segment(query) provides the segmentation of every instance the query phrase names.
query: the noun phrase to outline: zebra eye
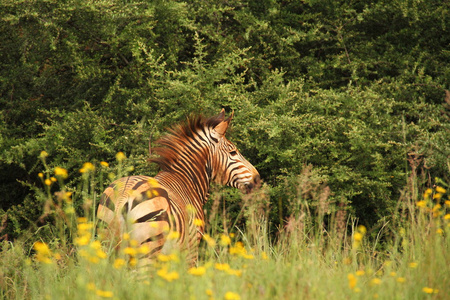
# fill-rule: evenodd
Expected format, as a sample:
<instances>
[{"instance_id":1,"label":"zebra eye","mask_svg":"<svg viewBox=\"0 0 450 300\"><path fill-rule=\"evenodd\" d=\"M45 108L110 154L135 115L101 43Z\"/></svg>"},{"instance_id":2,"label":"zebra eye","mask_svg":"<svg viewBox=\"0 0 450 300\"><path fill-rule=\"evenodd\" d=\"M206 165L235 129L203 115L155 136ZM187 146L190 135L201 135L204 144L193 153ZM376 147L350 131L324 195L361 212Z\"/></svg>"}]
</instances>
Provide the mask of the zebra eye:
<instances>
[{"instance_id":1,"label":"zebra eye","mask_svg":"<svg viewBox=\"0 0 450 300\"><path fill-rule=\"evenodd\" d=\"M237 155L237 151L233 150L234 151L230 151L230 155L235 156L233 155Z\"/></svg>"}]
</instances>

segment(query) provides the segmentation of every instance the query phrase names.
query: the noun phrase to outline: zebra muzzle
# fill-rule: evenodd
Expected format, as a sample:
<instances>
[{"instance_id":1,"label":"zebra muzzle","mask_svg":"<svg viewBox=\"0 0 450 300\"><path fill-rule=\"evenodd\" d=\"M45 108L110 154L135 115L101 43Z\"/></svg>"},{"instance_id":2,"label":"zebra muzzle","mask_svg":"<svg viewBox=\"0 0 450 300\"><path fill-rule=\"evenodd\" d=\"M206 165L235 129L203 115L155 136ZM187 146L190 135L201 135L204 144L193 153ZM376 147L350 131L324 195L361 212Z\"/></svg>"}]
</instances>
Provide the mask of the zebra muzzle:
<instances>
[{"instance_id":1,"label":"zebra muzzle","mask_svg":"<svg viewBox=\"0 0 450 300\"><path fill-rule=\"evenodd\" d=\"M255 176L254 175L253 182L249 182L244 184L245 191L247 194L251 193L254 189L260 186L260 176L259 174Z\"/></svg>"}]
</instances>

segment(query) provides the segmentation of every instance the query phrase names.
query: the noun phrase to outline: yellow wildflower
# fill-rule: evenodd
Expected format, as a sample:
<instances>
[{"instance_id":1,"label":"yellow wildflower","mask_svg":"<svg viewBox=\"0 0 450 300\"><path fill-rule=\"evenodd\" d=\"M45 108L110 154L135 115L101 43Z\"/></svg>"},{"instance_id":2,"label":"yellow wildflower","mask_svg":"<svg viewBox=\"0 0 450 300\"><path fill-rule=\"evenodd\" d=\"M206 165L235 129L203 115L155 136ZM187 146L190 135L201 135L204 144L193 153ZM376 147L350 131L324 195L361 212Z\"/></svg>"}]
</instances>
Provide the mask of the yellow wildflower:
<instances>
[{"instance_id":1,"label":"yellow wildflower","mask_svg":"<svg viewBox=\"0 0 450 300\"><path fill-rule=\"evenodd\" d=\"M446 214L444 217L444 220L450 220L450 214Z\"/></svg>"},{"instance_id":2,"label":"yellow wildflower","mask_svg":"<svg viewBox=\"0 0 450 300\"><path fill-rule=\"evenodd\" d=\"M87 163L84 163L82 168L79 170L81 174L82 173L93 172L95 170L95 166L91 163L89 162L85 162Z\"/></svg>"},{"instance_id":3,"label":"yellow wildflower","mask_svg":"<svg viewBox=\"0 0 450 300\"><path fill-rule=\"evenodd\" d=\"M106 168L110 166L109 165L107 162L103 161L101 162L100 163L101 166Z\"/></svg>"},{"instance_id":4,"label":"yellow wildflower","mask_svg":"<svg viewBox=\"0 0 450 300\"><path fill-rule=\"evenodd\" d=\"M198 227L200 227L204 226L204 221L200 219L196 218L194 220L194 225Z\"/></svg>"},{"instance_id":5,"label":"yellow wildflower","mask_svg":"<svg viewBox=\"0 0 450 300\"><path fill-rule=\"evenodd\" d=\"M446 206L449 207L450 207L450 200L446 200L445 203Z\"/></svg>"},{"instance_id":6,"label":"yellow wildflower","mask_svg":"<svg viewBox=\"0 0 450 300\"><path fill-rule=\"evenodd\" d=\"M162 262L167 262L171 260L169 255L162 254L158 254L157 259Z\"/></svg>"},{"instance_id":7,"label":"yellow wildflower","mask_svg":"<svg viewBox=\"0 0 450 300\"><path fill-rule=\"evenodd\" d=\"M356 275L359 276L363 276L365 273L365 271L363 270L358 270L357 272L356 270Z\"/></svg>"},{"instance_id":8,"label":"yellow wildflower","mask_svg":"<svg viewBox=\"0 0 450 300\"><path fill-rule=\"evenodd\" d=\"M431 194L432 194L432 189L428 188L424 193L424 198L427 199L428 199Z\"/></svg>"},{"instance_id":9,"label":"yellow wildflower","mask_svg":"<svg viewBox=\"0 0 450 300\"><path fill-rule=\"evenodd\" d=\"M373 278L370 282L370 286L380 285L381 283L381 279L377 278Z\"/></svg>"},{"instance_id":10,"label":"yellow wildflower","mask_svg":"<svg viewBox=\"0 0 450 300\"><path fill-rule=\"evenodd\" d=\"M43 179L44 175L41 171L39 174L38 172L38 176L42 179Z\"/></svg>"},{"instance_id":11,"label":"yellow wildflower","mask_svg":"<svg viewBox=\"0 0 450 300\"><path fill-rule=\"evenodd\" d=\"M420 200L422 201L419 201L415 204L419 207L422 208L426 207L427 204L425 200Z\"/></svg>"},{"instance_id":12,"label":"yellow wildflower","mask_svg":"<svg viewBox=\"0 0 450 300\"><path fill-rule=\"evenodd\" d=\"M147 254L151 251L150 247L146 245L143 245L141 246L137 249L140 254Z\"/></svg>"},{"instance_id":13,"label":"yellow wildflower","mask_svg":"<svg viewBox=\"0 0 450 300\"><path fill-rule=\"evenodd\" d=\"M168 255L162 254L158 254L157 259L162 262L177 261L179 261L179 259L177 255L173 253Z\"/></svg>"},{"instance_id":14,"label":"yellow wildflower","mask_svg":"<svg viewBox=\"0 0 450 300\"><path fill-rule=\"evenodd\" d=\"M229 264L226 263L222 264L220 263L216 263L215 265L215 269L223 271L229 270L230 268Z\"/></svg>"},{"instance_id":15,"label":"yellow wildflower","mask_svg":"<svg viewBox=\"0 0 450 300\"><path fill-rule=\"evenodd\" d=\"M110 291L97 290L96 293L97 296L105 298L111 298L113 297L113 293Z\"/></svg>"},{"instance_id":16,"label":"yellow wildflower","mask_svg":"<svg viewBox=\"0 0 450 300\"><path fill-rule=\"evenodd\" d=\"M45 151L41 151L40 156L40 158L44 158L48 157L48 153Z\"/></svg>"},{"instance_id":17,"label":"yellow wildflower","mask_svg":"<svg viewBox=\"0 0 450 300\"><path fill-rule=\"evenodd\" d=\"M229 269L225 271L227 274L232 275L239 277L242 275L242 271L240 270Z\"/></svg>"},{"instance_id":18,"label":"yellow wildflower","mask_svg":"<svg viewBox=\"0 0 450 300\"><path fill-rule=\"evenodd\" d=\"M206 268L203 266L199 266L201 267L193 267L189 269L188 268L188 273L195 276L201 276L205 274L206 272Z\"/></svg>"},{"instance_id":19,"label":"yellow wildflower","mask_svg":"<svg viewBox=\"0 0 450 300\"><path fill-rule=\"evenodd\" d=\"M159 194L157 190L150 189L152 190L148 190L146 193L148 198L151 198L159 196Z\"/></svg>"},{"instance_id":20,"label":"yellow wildflower","mask_svg":"<svg viewBox=\"0 0 450 300\"><path fill-rule=\"evenodd\" d=\"M88 245L90 241L91 235L89 234L85 234L79 237L75 238L75 244L79 245L80 246Z\"/></svg>"},{"instance_id":21,"label":"yellow wildflower","mask_svg":"<svg viewBox=\"0 0 450 300\"><path fill-rule=\"evenodd\" d=\"M138 261L136 258L132 257L129 259L129 266L133 267L137 265Z\"/></svg>"},{"instance_id":22,"label":"yellow wildflower","mask_svg":"<svg viewBox=\"0 0 450 300\"><path fill-rule=\"evenodd\" d=\"M113 263L114 268L119 269L123 266L124 266L126 262L125 261L125 260L121 258L117 258L116 260L115 258L114 265Z\"/></svg>"},{"instance_id":23,"label":"yellow wildflower","mask_svg":"<svg viewBox=\"0 0 450 300\"><path fill-rule=\"evenodd\" d=\"M363 234L359 233L361 232L356 232L353 237L354 241L359 242L363 239Z\"/></svg>"},{"instance_id":24,"label":"yellow wildflower","mask_svg":"<svg viewBox=\"0 0 450 300\"><path fill-rule=\"evenodd\" d=\"M118 152L116 155L116 159L120 162L126 159L126 157L124 153L122 152Z\"/></svg>"},{"instance_id":25,"label":"yellow wildflower","mask_svg":"<svg viewBox=\"0 0 450 300\"><path fill-rule=\"evenodd\" d=\"M98 264L99 262L99 258L94 256L88 256L88 261L94 264Z\"/></svg>"},{"instance_id":26,"label":"yellow wildflower","mask_svg":"<svg viewBox=\"0 0 450 300\"><path fill-rule=\"evenodd\" d=\"M433 217L437 218L438 217L441 215L441 211L439 210L443 207L439 204L437 204L433 207L432 211L433 213Z\"/></svg>"},{"instance_id":27,"label":"yellow wildflower","mask_svg":"<svg viewBox=\"0 0 450 300\"><path fill-rule=\"evenodd\" d=\"M409 267L412 268L417 268L418 264L417 262L411 262L410 264L409 262Z\"/></svg>"},{"instance_id":28,"label":"yellow wildflower","mask_svg":"<svg viewBox=\"0 0 450 300\"><path fill-rule=\"evenodd\" d=\"M231 244L231 238L227 235L223 234L220 236L220 240L219 244L222 246L227 246Z\"/></svg>"},{"instance_id":29,"label":"yellow wildflower","mask_svg":"<svg viewBox=\"0 0 450 300\"><path fill-rule=\"evenodd\" d=\"M254 259L254 256L250 254L243 253L242 256L243 258L248 259Z\"/></svg>"},{"instance_id":30,"label":"yellow wildflower","mask_svg":"<svg viewBox=\"0 0 450 300\"><path fill-rule=\"evenodd\" d=\"M77 225L78 232L85 232L93 228L93 224L91 223L81 223Z\"/></svg>"},{"instance_id":31,"label":"yellow wildflower","mask_svg":"<svg viewBox=\"0 0 450 300\"><path fill-rule=\"evenodd\" d=\"M68 177L68 173L66 169L59 167L55 167L54 174L55 172L55 176L60 177L64 179L66 179Z\"/></svg>"},{"instance_id":32,"label":"yellow wildflower","mask_svg":"<svg viewBox=\"0 0 450 300\"><path fill-rule=\"evenodd\" d=\"M45 179L44 183L46 184L44 185L50 186L52 183L53 182L49 179Z\"/></svg>"},{"instance_id":33,"label":"yellow wildflower","mask_svg":"<svg viewBox=\"0 0 450 300\"><path fill-rule=\"evenodd\" d=\"M71 200L72 192L65 192L63 199L68 203L70 203L68 204L72 203L72 198Z\"/></svg>"},{"instance_id":34,"label":"yellow wildflower","mask_svg":"<svg viewBox=\"0 0 450 300\"><path fill-rule=\"evenodd\" d=\"M234 247L230 247L229 251L233 256L233 254L242 255L246 254L246 250L242 242L236 242Z\"/></svg>"},{"instance_id":35,"label":"yellow wildflower","mask_svg":"<svg viewBox=\"0 0 450 300\"><path fill-rule=\"evenodd\" d=\"M47 264L51 264L52 262L53 261L49 258L52 256L52 252L51 251L46 243L38 242L37 241L34 245L34 249L36 250L36 260Z\"/></svg>"},{"instance_id":36,"label":"yellow wildflower","mask_svg":"<svg viewBox=\"0 0 450 300\"><path fill-rule=\"evenodd\" d=\"M446 189L442 188L444 187L437 186L435 189L437 193L445 194L446 193Z\"/></svg>"},{"instance_id":37,"label":"yellow wildflower","mask_svg":"<svg viewBox=\"0 0 450 300\"><path fill-rule=\"evenodd\" d=\"M263 253L262 251L261 256L263 260L268 260L269 259L268 255L264 252Z\"/></svg>"},{"instance_id":38,"label":"yellow wildflower","mask_svg":"<svg viewBox=\"0 0 450 300\"><path fill-rule=\"evenodd\" d=\"M168 240L172 240L179 239L180 237L180 233L176 231L172 231L168 234L167 238Z\"/></svg>"},{"instance_id":39,"label":"yellow wildflower","mask_svg":"<svg viewBox=\"0 0 450 300\"><path fill-rule=\"evenodd\" d=\"M49 256L51 255L51 252L47 244L42 242L36 242L34 245L34 249L39 253L44 255Z\"/></svg>"},{"instance_id":40,"label":"yellow wildflower","mask_svg":"<svg viewBox=\"0 0 450 300\"><path fill-rule=\"evenodd\" d=\"M406 278L402 277L399 277L395 280L400 283L405 283L406 282Z\"/></svg>"},{"instance_id":41,"label":"yellow wildflower","mask_svg":"<svg viewBox=\"0 0 450 300\"><path fill-rule=\"evenodd\" d=\"M390 273L391 278L392 277L396 277L397 275L397 273L393 271L391 272Z\"/></svg>"},{"instance_id":42,"label":"yellow wildflower","mask_svg":"<svg viewBox=\"0 0 450 300\"><path fill-rule=\"evenodd\" d=\"M239 295L239 294L231 292L226 292L225 297L224 295L225 300L239 300L241 299Z\"/></svg>"},{"instance_id":43,"label":"yellow wildflower","mask_svg":"<svg viewBox=\"0 0 450 300\"><path fill-rule=\"evenodd\" d=\"M421 290L424 292L428 294L437 293L438 293L438 290L436 289L431 288L427 287L425 287Z\"/></svg>"},{"instance_id":44,"label":"yellow wildflower","mask_svg":"<svg viewBox=\"0 0 450 300\"><path fill-rule=\"evenodd\" d=\"M36 256L36 260L40 262L42 262L46 264L51 264L52 262L52 261L49 257L38 254Z\"/></svg>"},{"instance_id":45,"label":"yellow wildflower","mask_svg":"<svg viewBox=\"0 0 450 300\"><path fill-rule=\"evenodd\" d=\"M206 296L207 295L210 297L214 296L213 295L213 291L210 289L208 289L204 292L206 292Z\"/></svg>"},{"instance_id":46,"label":"yellow wildflower","mask_svg":"<svg viewBox=\"0 0 450 300\"><path fill-rule=\"evenodd\" d=\"M131 256L135 256L137 254L137 250L135 248L127 247L124 249L124 253L129 255Z\"/></svg>"},{"instance_id":47,"label":"yellow wildflower","mask_svg":"<svg viewBox=\"0 0 450 300\"><path fill-rule=\"evenodd\" d=\"M163 268L157 271L157 275L169 282L170 282L179 278L179 274L178 273L174 271L170 272L168 272L167 267L163 267Z\"/></svg>"},{"instance_id":48,"label":"yellow wildflower","mask_svg":"<svg viewBox=\"0 0 450 300\"><path fill-rule=\"evenodd\" d=\"M155 178L151 178L149 179L148 180L148 184L152 187L159 187L159 183Z\"/></svg>"},{"instance_id":49,"label":"yellow wildflower","mask_svg":"<svg viewBox=\"0 0 450 300\"><path fill-rule=\"evenodd\" d=\"M356 286L357 282L357 278L351 273L349 275L348 273L347 279L348 277L349 288L353 290Z\"/></svg>"},{"instance_id":50,"label":"yellow wildflower","mask_svg":"<svg viewBox=\"0 0 450 300\"><path fill-rule=\"evenodd\" d=\"M442 194L441 193L437 193L433 195L433 199L438 200L440 200L442 198Z\"/></svg>"},{"instance_id":51,"label":"yellow wildflower","mask_svg":"<svg viewBox=\"0 0 450 300\"><path fill-rule=\"evenodd\" d=\"M203 238L207 243L210 247L214 247L216 244L216 243L215 239L211 237L207 234L205 234L204 233Z\"/></svg>"},{"instance_id":52,"label":"yellow wildflower","mask_svg":"<svg viewBox=\"0 0 450 300\"><path fill-rule=\"evenodd\" d=\"M97 240L93 241L90 245L90 247L96 250L97 250L101 249L101 245L100 241Z\"/></svg>"},{"instance_id":53,"label":"yellow wildflower","mask_svg":"<svg viewBox=\"0 0 450 300\"><path fill-rule=\"evenodd\" d=\"M107 254L101 249L99 249L97 250L96 251L97 258L98 256L99 258L103 259L107 258Z\"/></svg>"},{"instance_id":54,"label":"yellow wildflower","mask_svg":"<svg viewBox=\"0 0 450 300\"><path fill-rule=\"evenodd\" d=\"M80 217L77 219L78 223L87 223L87 218L85 217Z\"/></svg>"},{"instance_id":55,"label":"yellow wildflower","mask_svg":"<svg viewBox=\"0 0 450 300\"><path fill-rule=\"evenodd\" d=\"M365 234L367 231L366 227L363 225L359 225L358 227L358 231L363 235L365 235Z\"/></svg>"}]
</instances>

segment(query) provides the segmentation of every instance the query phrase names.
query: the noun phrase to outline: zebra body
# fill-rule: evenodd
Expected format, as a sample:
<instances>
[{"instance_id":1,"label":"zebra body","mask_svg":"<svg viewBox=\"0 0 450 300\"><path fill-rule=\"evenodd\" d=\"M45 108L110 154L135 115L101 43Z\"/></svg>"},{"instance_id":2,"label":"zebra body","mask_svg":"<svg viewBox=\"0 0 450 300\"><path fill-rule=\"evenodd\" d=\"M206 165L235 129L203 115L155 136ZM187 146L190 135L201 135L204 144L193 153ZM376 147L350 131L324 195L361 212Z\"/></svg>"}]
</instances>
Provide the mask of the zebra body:
<instances>
[{"instance_id":1,"label":"zebra body","mask_svg":"<svg viewBox=\"0 0 450 300\"><path fill-rule=\"evenodd\" d=\"M144 256L150 261L158 253L169 253L175 248L188 251L188 261L195 263L197 256L199 242L204 232L204 219L203 207L208 197L210 183L214 181L218 183L235 187L249 192L259 184L260 178L256 169L243 157L232 143L225 138L225 133L233 116L225 119L224 109L219 115L206 120L199 118L189 120L187 124L177 126L158 142L162 146L155 151L160 157L154 160L162 169L154 178L146 176L133 176L117 179L103 192L97 212L98 219L106 223L105 239L112 241L115 246L120 246L123 233L129 233L130 237L140 245L148 246L149 252Z\"/></svg>"}]
</instances>

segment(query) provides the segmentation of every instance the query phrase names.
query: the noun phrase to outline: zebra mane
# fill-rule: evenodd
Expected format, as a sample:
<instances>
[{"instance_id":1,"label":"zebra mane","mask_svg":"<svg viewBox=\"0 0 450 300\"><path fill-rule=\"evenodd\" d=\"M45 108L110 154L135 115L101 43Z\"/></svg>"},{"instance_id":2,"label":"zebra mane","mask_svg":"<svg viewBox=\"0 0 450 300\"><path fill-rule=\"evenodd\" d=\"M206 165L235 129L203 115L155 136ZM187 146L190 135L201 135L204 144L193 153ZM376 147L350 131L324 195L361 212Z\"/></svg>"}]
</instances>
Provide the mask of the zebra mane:
<instances>
[{"instance_id":1,"label":"zebra mane","mask_svg":"<svg viewBox=\"0 0 450 300\"><path fill-rule=\"evenodd\" d=\"M167 134L165 135L156 142L159 146L152 151L160 157L150 159L149 161L155 163L164 171L169 171L173 170L173 167L180 158L183 151L188 149L191 144L193 139L196 139L196 132L204 128L213 128L215 127L224 120L223 115L219 115L206 119L202 116L192 116L187 119L187 121L176 125L169 129ZM199 163L203 162L206 158L207 153L198 153L202 160L197 158L192 161Z\"/></svg>"}]
</instances>

